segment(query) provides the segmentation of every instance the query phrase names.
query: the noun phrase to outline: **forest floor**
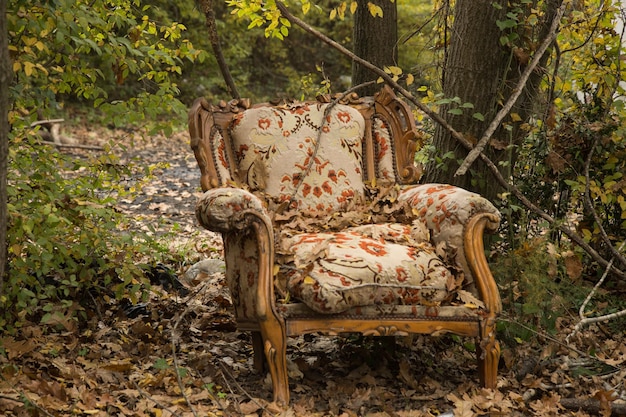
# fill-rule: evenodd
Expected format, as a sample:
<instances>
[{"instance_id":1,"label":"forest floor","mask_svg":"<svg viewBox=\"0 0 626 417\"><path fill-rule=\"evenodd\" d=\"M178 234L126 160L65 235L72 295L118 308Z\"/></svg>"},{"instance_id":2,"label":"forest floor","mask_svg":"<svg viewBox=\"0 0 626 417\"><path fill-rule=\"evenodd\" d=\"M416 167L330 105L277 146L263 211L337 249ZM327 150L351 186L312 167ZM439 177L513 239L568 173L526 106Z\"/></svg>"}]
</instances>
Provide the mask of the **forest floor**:
<instances>
[{"instance_id":1,"label":"forest floor","mask_svg":"<svg viewBox=\"0 0 626 417\"><path fill-rule=\"evenodd\" d=\"M144 187L139 199L119 201L119 209L128 214L138 229L147 230L147 224L166 237L174 258L185 260L169 266L185 285L188 294L167 286L154 285L148 302L132 311L114 300L93 300L94 318L81 327L70 321L58 323L58 332L37 323L28 323L14 336L0 335L0 416L290 416L395 417L451 415L462 417L486 415L519 416L551 416L626 415L626 338L624 330L608 324L590 325L566 342L577 317L558 319L554 334L535 334L527 340L501 335L502 353L497 390L480 389L472 340L449 335L407 338L337 338L312 335L291 339L288 347L291 405L285 410L272 403L269 375L254 372L250 336L236 329L223 271L219 268L193 280L185 280L185 273L192 264L207 258L221 259L221 237L200 229L193 213L199 190L199 174L185 131L167 137L157 135L141 139L137 133L104 129L91 130L74 128L70 133L84 144L100 144L104 136L129 146L122 158L136 158L143 164L167 162ZM97 150L63 149L78 156ZM509 313L502 321L515 320Z\"/></svg>"}]
</instances>

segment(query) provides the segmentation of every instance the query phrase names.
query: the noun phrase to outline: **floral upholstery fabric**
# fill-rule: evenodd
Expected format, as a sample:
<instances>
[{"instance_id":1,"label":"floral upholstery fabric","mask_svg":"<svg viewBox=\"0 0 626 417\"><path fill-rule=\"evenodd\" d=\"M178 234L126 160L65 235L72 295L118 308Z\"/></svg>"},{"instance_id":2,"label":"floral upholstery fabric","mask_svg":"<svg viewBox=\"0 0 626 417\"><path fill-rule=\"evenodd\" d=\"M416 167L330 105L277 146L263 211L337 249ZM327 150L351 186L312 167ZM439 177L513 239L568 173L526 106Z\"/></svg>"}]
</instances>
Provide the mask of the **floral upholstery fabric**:
<instances>
[{"instance_id":1,"label":"floral upholstery fabric","mask_svg":"<svg viewBox=\"0 0 626 417\"><path fill-rule=\"evenodd\" d=\"M226 155L226 144L222 132L216 129L212 133L212 137L209 142L211 147L212 156L216 167L218 176L221 184L224 184L232 181L228 159Z\"/></svg>"},{"instance_id":2,"label":"floral upholstery fabric","mask_svg":"<svg viewBox=\"0 0 626 417\"><path fill-rule=\"evenodd\" d=\"M330 212L346 206L350 201L363 195L364 186L362 176L362 141L365 125L363 117L357 110L345 105L335 105L327 116L325 110L328 104L315 103L309 104L302 103L292 106L272 106L253 108L241 113L235 118L231 130L240 179L253 191L262 191L279 203L290 202L290 207L305 211Z\"/></svg>"},{"instance_id":3,"label":"floral upholstery fabric","mask_svg":"<svg viewBox=\"0 0 626 417\"><path fill-rule=\"evenodd\" d=\"M391 134L387 125L382 119L375 117L373 123L373 136L375 148L376 175L379 180L385 180L393 183L396 179L396 172L393 148L392 150L393 143L391 139Z\"/></svg>"},{"instance_id":4,"label":"floral upholstery fabric","mask_svg":"<svg viewBox=\"0 0 626 417\"><path fill-rule=\"evenodd\" d=\"M348 106L337 105L325 116L326 103L299 104L290 106L264 106L249 109L236 115L229 129L237 168L228 167L225 142L219 129L213 132L212 151L221 181L232 182L236 174L250 191L239 188L218 188L207 191L197 206L197 218L207 228L229 234L225 243L228 279L239 317L249 317L256 308L250 304L255 298L258 254L253 240L232 231L246 230L251 216L274 228L278 274L276 281L280 296L302 301L310 311L333 314L368 311L373 314L381 309L414 316L447 314L446 307L466 305L468 318L483 306L476 296L463 250L464 229L471 216L479 211L499 215L497 209L480 195L449 185L430 184L410 186L392 186L393 193L380 200L407 215L398 223L398 218L384 215L389 222L326 230L331 227L328 215L359 210L367 205L371 190L365 187L362 156L365 122L360 112ZM376 175L380 183L393 184L397 177L391 133L384 120L375 117L372 121ZM267 209L271 203L289 203L289 212L310 217L310 221L321 223L315 230L285 227L273 222L276 214ZM286 314L294 314L294 308L283 307Z\"/></svg>"},{"instance_id":5,"label":"floral upholstery fabric","mask_svg":"<svg viewBox=\"0 0 626 417\"><path fill-rule=\"evenodd\" d=\"M448 249L455 252L455 263L464 269L467 273L465 280L469 287L473 282L473 278L470 274L470 270L465 259L463 248L464 229L468 221L473 214L481 212L493 214L500 218L499 211L486 199L480 195L455 186L443 184L424 184L404 188L398 197L399 200L408 202L416 216L424 220L431 233L432 243L436 245L445 243Z\"/></svg>"},{"instance_id":6,"label":"floral upholstery fabric","mask_svg":"<svg viewBox=\"0 0 626 417\"><path fill-rule=\"evenodd\" d=\"M269 223L271 222L267 214L262 202L258 197L251 193L242 189L234 188L218 188L207 191L199 201L196 207L196 216L201 224L205 227L220 232L225 232L235 229L241 229L245 227L242 216L246 214L253 214Z\"/></svg>"},{"instance_id":7,"label":"floral upholstery fabric","mask_svg":"<svg viewBox=\"0 0 626 417\"><path fill-rule=\"evenodd\" d=\"M306 303L309 308L322 313L339 313L354 307L384 304L437 305L446 299L452 290L457 288L457 280L447 268L428 241L428 231L419 222L415 229L410 225L390 224L362 226L335 233L306 233L297 235L282 242L283 247L288 248L293 257L293 262L282 267L290 294Z\"/></svg>"}]
</instances>

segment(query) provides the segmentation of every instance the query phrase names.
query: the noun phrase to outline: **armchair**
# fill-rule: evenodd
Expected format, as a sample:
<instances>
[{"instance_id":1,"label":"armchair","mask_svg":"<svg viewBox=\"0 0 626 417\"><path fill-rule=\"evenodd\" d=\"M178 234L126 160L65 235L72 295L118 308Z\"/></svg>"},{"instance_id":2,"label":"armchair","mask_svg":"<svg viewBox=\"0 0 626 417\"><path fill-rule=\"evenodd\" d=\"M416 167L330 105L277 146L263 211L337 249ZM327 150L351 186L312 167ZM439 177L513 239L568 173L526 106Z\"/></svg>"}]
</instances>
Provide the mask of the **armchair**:
<instances>
[{"instance_id":1,"label":"armchair","mask_svg":"<svg viewBox=\"0 0 626 417\"><path fill-rule=\"evenodd\" d=\"M495 207L483 197L460 188L442 184L417 184L422 171L412 162L420 138L411 110L386 86L374 97L349 96L337 103L324 96L316 102L267 103L252 106L248 100L234 100L213 105L202 99L196 100L189 112L190 143L201 171L202 195L195 212L202 227L223 234L226 279L232 296L238 328L252 333L255 368L261 371L266 363L271 374L274 402L289 403L286 351L287 337L310 333L333 335L358 332L368 336L448 333L477 338L477 358L480 381L486 387L495 388L500 350L495 334L495 320L501 310L499 293L485 257L483 234L496 231L501 217Z\"/></svg>"}]
</instances>

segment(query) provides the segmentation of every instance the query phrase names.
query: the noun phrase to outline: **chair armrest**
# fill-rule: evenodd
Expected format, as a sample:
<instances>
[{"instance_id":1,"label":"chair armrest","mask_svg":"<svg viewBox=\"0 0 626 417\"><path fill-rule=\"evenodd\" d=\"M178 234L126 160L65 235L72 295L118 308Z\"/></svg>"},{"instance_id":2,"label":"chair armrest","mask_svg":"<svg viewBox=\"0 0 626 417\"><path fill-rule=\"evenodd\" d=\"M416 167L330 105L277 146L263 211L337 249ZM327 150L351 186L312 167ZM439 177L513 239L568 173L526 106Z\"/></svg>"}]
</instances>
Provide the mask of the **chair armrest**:
<instances>
[{"instance_id":1,"label":"chair armrest","mask_svg":"<svg viewBox=\"0 0 626 417\"><path fill-rule=\"evenodd\" d=\"M273 278L274 254L274 233L271 220L261 200L250 192L237 188L215 188L205 192L196 206L196 216L203 227L209 230L222 233L224 240L224 247L226 266L226 279L232 295L237 317L240 323L277 321L281 320L275 308Z\"/></svg>"},{"instance_id":2,"label":"chair armrest","mask_svg":"<svg viewBox=\"0 0 626 417\"><path fill-rule=\"evenodd\" d=\"M485 304L486 309L493 315L497 315L501 310L501 302L495 281L490 271L485 254L483 236L485 232L493 233L497 230L501 218L498 210L484 197L455 186L438 184L425 184L416 186L402 187L398 200L408 202L415 219L422 220L429 230L433 244L438 245L445 242L445 246L456 263L464 270L467 285L475 288L480 298Z\"/></svg>"},{"instance_id":3,"label":"chair armrest","mask_svg":"<svg viewBox=\"0 0 626 417\"><path fill-rule=\"evenodd\" d=\"M250 227L250 219L255 217L261 220L268 225L272 225L269 216L261 201L258 197L251 193L242 189L234 188L215 188L205 192L199 200L196 206L196 216L201 225L210 231L225 233L236 230L241 230Z\"/></svg>"},{"instance_id":4,"label":"chair armrest","mask_svg":"<svg viewBox=\"0 0 626 417\"><path fill-rule=\"evenodd\" d=\"M472 216L481 213L488 213L492 215L495 223L490 225L490 231L495 231L499 225L500 217L499 211L486 199L480 195L455 186L440 184L423 184L414 186L403 187L399 195L398 200L408 202L416 219L422 219L429 230L434 241L453 240L461 239L460 243L462 244L463 232Z\"/></svg>"}]
</instances>

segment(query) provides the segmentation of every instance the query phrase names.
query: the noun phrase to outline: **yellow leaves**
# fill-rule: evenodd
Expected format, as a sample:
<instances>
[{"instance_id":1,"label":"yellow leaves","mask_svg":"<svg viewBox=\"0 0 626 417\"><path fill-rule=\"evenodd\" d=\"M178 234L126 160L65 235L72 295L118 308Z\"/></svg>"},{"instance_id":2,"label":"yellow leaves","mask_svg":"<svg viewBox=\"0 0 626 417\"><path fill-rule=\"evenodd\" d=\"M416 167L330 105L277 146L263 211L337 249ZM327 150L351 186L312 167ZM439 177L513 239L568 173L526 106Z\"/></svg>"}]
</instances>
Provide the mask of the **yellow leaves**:
<instances>
[{"instance_id":1,"label":"yellow leaves","mask_svg":"<svg viewBox=\"0 0 626 417\"><path fill-rule=\"evenodd\" d=\"M392 80L396 82L403 76L403 71L400 67L394 66L385 66L383 69L385 73L391 76ZM415 80L413 75L410 73L404 76L405 81L407 86L413 84ZM382 77L377 78L377 83L383 83L384 81Z\"/></svg>"},{"instance_id":2,"label":"yellow leaves","mask_svg":"<svg viewBox=\"0 0 626 417\"><path fill-rule=\"evenodd\" d=\"M329 18L331 19L329 20L334 20L338 16L340 20L344 20L345 16L345 13L347 9L347 5L345 1L344 1L337 7L331 10Z\"/></svg>"},{"instance_id":3,"label":"yellow leaves","mask_svg":"<svg viewBox=\"0 0 626 417\"><path fill-rule=\"evenodd\" d=\"M335 18L339 17L340 20L344 20L346 11L348 10L348 4L344 1L338 6L330 11L329 18L330 20L334 20ZM352 15L356 12L358 5L356 1L352 1L349 7L349 11Z\"/></svg>"},{"instance_id":4,"label":"yellow leaves","mask_svg":"<svg viewBox=\"0 0 626 417\"><path fill-rule=\"evenodd\" d=\"M36 70L41 71L44 75L48 76L48 70L39 63L35 63L28 61L15 61L13 64L13 71L17 73L23 70L25 75L28 77L30 77L34 74Z\"/></svg>"},{"instance_id":5,"label":"yellow leaves","mask_svg":"<svg viewBox=\"0 0 626 417\"><path fill-rule=\"evenodd\" d=\"M367 6L370 13L373 17L383 17L383 11L381 7L370 2L368 2Z\"/></svg>"},{"instance_id":6,"label":"yellow leaves","mask_svg":"<svg viewBox=\"0 0 626 417\"><path fill-rule=\"evenodd\" d=\"M402 73L402 69L396 66L385 66L384 69L385 72L392 75L392 76L397 77L401 75Z\"/></svg>"},{"instance_id":7,"label":"yellow leaves","mask_svg":"<svg viewBox=\"0 0 626 417\"><path fill-rule=\"evenodd\" d=\"M47 49L47 48L44 43L40 40L34 37L27 37L22 40L22 41L24 45L24 52L31 54L33 54L33 48L37 49L39 51L43 51Z\"/></svg>"}]
</instances>

